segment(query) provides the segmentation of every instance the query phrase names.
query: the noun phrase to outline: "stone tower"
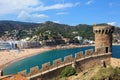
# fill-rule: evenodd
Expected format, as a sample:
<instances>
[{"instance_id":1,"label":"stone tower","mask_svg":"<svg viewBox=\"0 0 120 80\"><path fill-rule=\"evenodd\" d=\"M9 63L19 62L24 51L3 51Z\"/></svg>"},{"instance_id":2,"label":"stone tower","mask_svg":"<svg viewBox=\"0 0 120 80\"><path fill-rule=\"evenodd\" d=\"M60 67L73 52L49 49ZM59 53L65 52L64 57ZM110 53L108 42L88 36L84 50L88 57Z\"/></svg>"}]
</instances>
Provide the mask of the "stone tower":
<instances>
[{"instance_id":1,"label":"stone tower","mask_svg":"<svg viewBox=\"0 0 120 80\"><path fill-rule=\"evenodd\" d=\"M93 30L93 31L95 35L95 50L97 50L97 48L104 48L106 53L111 52L112 52L112 34L114 30L114 26L108 25L103 26L105 25L102 26L98 26L94 25Z\"/></svg>"}]
</instances>

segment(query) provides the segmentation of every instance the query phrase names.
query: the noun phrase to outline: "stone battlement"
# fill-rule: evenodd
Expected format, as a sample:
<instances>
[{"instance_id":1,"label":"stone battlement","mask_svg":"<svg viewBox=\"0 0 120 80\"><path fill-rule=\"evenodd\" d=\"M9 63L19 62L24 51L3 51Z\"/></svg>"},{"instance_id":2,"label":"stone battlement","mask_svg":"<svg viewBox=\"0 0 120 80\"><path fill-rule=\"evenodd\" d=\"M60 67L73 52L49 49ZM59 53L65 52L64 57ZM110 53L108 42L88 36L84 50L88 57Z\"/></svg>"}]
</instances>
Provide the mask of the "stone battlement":
<instances>
[{"instance_id":1,"label":"stone battlement","mask_svg":"<svg viewBox=\"0 0 120 80\"><path fill-rule=\"evenodd\" d=\"M65 67L66 66L71 65L75 62L83 61L84 60L95 57L100 56L108 55L111 56L111 55L110 51L109 53L105 53L104 50L104 48L101 48L97 49L97 50L95 53L93 49L86 50L84 54L83 53L82 51L75 54L75 57L71 56L73 55L69 55L65 57L64 56L64 60L63 62L61 58L60 58L56 60L53 61L53 65L50 64L50 62L46 63L43 64L41 69L40 70L38 66L36 66L32 68L30 68L30 73L27 74L27 71L25 70L17 73L22 75L25 76L26 76L30 78L29 76L35 77L40 75L45 74L48 72L54 71L55 70L59 68ZM102 53L99 52L103 51L102 52Z\"/></svg>"},{"instance_id":2,"label":"stone battlement","mask_svg":"<svg viewBox=\"0 0 120 80\"><path fill-rule=\"evenodd\" d=\"M94 25L93 30L93 31L95 35L95 52L93 49L87 50L86 50L84 54L82 51L75 54L75 57L72 56L74 55L69 55L65 57L64 58L63 62L61 58L60 58L56 60L54 60L52 66L50 62L49 62L42 64L42 68L40 70L38 66L36 66L32 68L30 68L30 73L26 73L29 71L24 70L20 72L17 73L27 77L28 80L58 80L60 78L60 74L63 69L67 66L71 66L74 67L77 72L80 72L85 71L85 70L95 66L96 65L106 65L112 63L114 65L118 63L120 63L120 61L119 60L115 60L111 62L112 50L112 34L114 31L114 26L109 25L103 26L105 25L99 26ZM119 64L116 66L120 66ZM2 74L2 73L0 74L1 76Z\"/></svg>"},{"instance_id":3,"label":"stone battlement","mask_svg":"<svg viewBox=\"0 0 120 80\"><path fill-rule=\"evenodd\" d=\"M96 65L106 64L110 64L110 60L112 53L112 34L114 30L114 26L106 25L108 26L98 26L94 25L93 31L95 34L95 53L93 49L88 50L87 49L83 55L83 52L82 51L75 54L75 57L72 56L74 55L71 55L65 56L63 62L61 58L58 59L53 61L53 65L50 64L50 62L43 64L41 69L38 68L38 66L34 67L30 69L30 73L28 75L26 72L26 70L25 70L21 72L18 73L23 75L24 76L28 76L26 77L30 80L35 80L39 79L44 80L58 80L59 77L62 70L67 66L71 66L75 68L77 72L85 71L87 69L91 67L94 67Z\"/></svg>"},{"instance_id":4,"label":"stone battlement","mask_svg":"<svg viewBox=\"0 0 120 80\"><path fill-rule=\"evenodd\" d=\"M114 27L112 26L94 26L94 30L93 31L96 35L97 33L100 34L109 34L113 33L114 29Z\"/></svg>"}]
</instances>

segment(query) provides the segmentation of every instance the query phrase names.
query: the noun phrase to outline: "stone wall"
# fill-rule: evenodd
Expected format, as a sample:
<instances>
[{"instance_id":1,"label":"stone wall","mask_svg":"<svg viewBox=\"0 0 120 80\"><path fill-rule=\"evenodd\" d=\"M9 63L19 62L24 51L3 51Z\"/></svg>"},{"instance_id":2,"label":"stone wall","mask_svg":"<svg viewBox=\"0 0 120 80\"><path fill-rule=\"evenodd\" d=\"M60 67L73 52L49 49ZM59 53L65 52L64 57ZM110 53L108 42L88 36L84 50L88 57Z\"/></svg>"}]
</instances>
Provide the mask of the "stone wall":
<instances>
[{"instance_id":1,"label":"stone wall","mask_svg":"<svg viewBox=\"0 0 120 80\"><path fill-rule=\"evenodd\" d=\"M112 34L114 31L114 26L94 26L94 30L93 31L95 34L95 46L96 50L98 48L104 47L108 48L108 51L111 52L112 52Z\"/></svg>"},{"instance_id":2,"label":"stone wall","mask_svg":"<svg viewBox=\"0 0 120 80\"><path fill-rule=\"evenodd\" d=\"M20 74L24 76L26 76L29 78L27 79L34 80L41 78L39 79L44 80L58 80L58 79L60 76L61 71L65 68L63 67L70 66L74 66L77 72L85 71L87 69L91 67L94 67L96 65L102 65L104 61L106 64L110 64L111 53L110 52L108 53L100 53L101 51L104 52L104 49L102 48L100 48L95 52L94 53L92 49L84 51L87 53L83 54L83 52L80 52L75 54L75 58L71 57L73 56L71 55L64 57L64 61L63 62L61 58L60 58L54 61L53 60L53 65L50 65L50 62L43 64L41 69L38 68L38 66L34 67L30 69L30 73L28 74L27 75L26 70L20 72L17 74Z\"/></svg>"},{"instance_id":3,"label":"stone wall","mask_svg":"<svg viewBox=\"0 0 120 80\"><path fill-rule=\"evenodd\" d=\"M95 34L95 52L92 51L94 50L86 50L84 55L83 52L80 52L75 54L75 58L71 55L64 57L64 61L60 60L62 59L58 59L54 61L53 60L53 65L50 65L50 62L43 64L41 69L38 69L38 67L35 67L30 69L30 73L28 74L27 75L25 71L19 73L21 74L28 77L28 79L33 80L38 80L36 79L45 80L58 80L58 79L60 76L61 71L67 66L71 66L75 68L77 72L85 71L87 69L95 66L96 65L110 64L110 60L112 53L111 54L112 50L112 34L114 30L114 28L115 27L107 25L109 26L94 26L94 30L93 31Z\"/></svg>"}]
</instances>

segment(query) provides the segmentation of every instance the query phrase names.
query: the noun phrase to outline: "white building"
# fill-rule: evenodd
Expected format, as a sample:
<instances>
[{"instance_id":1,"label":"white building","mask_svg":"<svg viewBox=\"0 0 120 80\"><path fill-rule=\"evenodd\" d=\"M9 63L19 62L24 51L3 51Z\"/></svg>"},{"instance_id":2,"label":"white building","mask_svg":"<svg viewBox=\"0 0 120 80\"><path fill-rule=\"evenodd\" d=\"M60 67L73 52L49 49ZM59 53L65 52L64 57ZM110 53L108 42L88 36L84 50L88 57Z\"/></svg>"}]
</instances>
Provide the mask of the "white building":
<instances>
[{"instance_id":1,"label":"white building","mask_svg":"<svg viewBox=\"0 0 120 80\"><path fill-rule=\"evenodd\" d=\"M12 49L13 48L13 44L9 42L4 41L0 41L0 50L5 50Z\"/></svg>"},{"instance_id":2,"label":"white building","mask_svg":"<svg viewBox=\"0 0 120 80\"><path fill-rule=\"evenodd\" d=\"M75 38L79 40L79 41L83 39L81 36L76 36Z\"/></svg>"}]
</instances>

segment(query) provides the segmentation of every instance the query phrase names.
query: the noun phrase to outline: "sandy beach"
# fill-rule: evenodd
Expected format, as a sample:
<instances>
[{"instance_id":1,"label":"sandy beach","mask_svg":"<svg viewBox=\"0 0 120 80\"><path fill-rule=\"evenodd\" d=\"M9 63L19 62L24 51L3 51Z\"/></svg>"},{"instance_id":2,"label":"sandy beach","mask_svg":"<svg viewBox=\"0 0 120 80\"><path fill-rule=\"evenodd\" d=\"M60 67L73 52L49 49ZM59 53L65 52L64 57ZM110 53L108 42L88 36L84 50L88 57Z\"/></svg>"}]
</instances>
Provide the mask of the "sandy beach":
<instances>
[{"instance_id":1,"label":"sandy beach","mask_svg":"<svg viewBox=\"0 0 120 80\"><path fill-rule=\"evenodd\" d=\"M38 54L42 53L43 52L55 49L63 49L70 48L81 47L92 46L90 45L66 45L68 46L63 46L49 47L34 48L29 49L15 50L11 50L7 51L9 50L1 51L0 52L0 70L1 70L5 67L12 63L25 58Z\"/></svg>"},{"instance_id":2,"label":"sandy beach","mask_svg":"<svg viewBox=\"0 0 120 80\"><path fill-rule=\"evenodd\" d=\"M120 45L120 43L112 43L112 45Z\"/></svg>"},{"instance_id":3,"label":"sandy beach","mask_svg":"<svg viewBox=\"0 0 120 80\"><path fill-rule=\"evenodd\" d=\"M1 51L0 52L0 70L7 66L8 65L14 62L25 58L28 57L38 54L39 54L46 51L51 50L53 49L49 47L43 47L45 48L41 47L43 48L35 48L29 49L15 50L11 50L7 51L9 50Z\"/></svg>"}]
</instances>

